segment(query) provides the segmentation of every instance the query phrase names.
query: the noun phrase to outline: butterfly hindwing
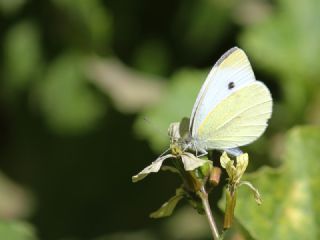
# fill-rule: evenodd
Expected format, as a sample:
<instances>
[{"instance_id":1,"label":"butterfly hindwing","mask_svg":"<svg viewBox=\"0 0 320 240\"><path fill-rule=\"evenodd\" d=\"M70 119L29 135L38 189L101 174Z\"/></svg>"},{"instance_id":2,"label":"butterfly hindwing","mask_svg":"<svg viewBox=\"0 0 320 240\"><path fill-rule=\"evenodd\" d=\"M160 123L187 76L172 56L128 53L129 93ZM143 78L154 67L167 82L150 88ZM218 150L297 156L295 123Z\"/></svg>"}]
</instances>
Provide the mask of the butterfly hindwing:
<instances>
[{"instance_id":1,"label":"butterfly hindwing","mask_svg":"<svg viewBox=\"0 0 320 240\"><path fill-rule=\"evenodd\" d=\"M272 100L271 95L267 87L261 82L255 81L233 93L220 102L206 117L202 122L197 132L198 139L209 149L219 149L232 148L248 144L257 139L266 129L268 120L271 116L272 110Z\"/></svg>"}]
</instances>

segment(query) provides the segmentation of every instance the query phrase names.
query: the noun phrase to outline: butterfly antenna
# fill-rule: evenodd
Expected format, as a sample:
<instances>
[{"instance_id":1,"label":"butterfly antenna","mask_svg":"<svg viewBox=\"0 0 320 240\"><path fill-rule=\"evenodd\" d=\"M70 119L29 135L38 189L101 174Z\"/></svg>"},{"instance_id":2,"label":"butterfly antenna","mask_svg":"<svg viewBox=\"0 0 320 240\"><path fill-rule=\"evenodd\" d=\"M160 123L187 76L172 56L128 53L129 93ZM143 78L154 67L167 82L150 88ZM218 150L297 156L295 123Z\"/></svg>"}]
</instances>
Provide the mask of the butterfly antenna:
<instances>
[{"instance_id":1,"label":"butterfly antenna","mask_svg":"<svg viewBox=\"0 0 320 240\"><path fill-rule=\"evenodd\" d=\"M161 134L161 135L165 135L167 137L169 136L163 132L156 127L155 126L152 122L145 117L143 117L144 121L148 123L152 128L153 130ZM163 152L158 156L161 157L165 154L171 150L170 146L169 148L168 148Z\"/></svg>"},{"instance_id":2,"label":"butterfly antenna","mask_svg":"<svg viewBox=\"0 0 320 240\"><path fill-rule=\"evenodd\" d=\"M163 156L165 154L170 151L170 148L167 148L165 151L160 154L158 158Z\"/></svg>"}]
</instances>

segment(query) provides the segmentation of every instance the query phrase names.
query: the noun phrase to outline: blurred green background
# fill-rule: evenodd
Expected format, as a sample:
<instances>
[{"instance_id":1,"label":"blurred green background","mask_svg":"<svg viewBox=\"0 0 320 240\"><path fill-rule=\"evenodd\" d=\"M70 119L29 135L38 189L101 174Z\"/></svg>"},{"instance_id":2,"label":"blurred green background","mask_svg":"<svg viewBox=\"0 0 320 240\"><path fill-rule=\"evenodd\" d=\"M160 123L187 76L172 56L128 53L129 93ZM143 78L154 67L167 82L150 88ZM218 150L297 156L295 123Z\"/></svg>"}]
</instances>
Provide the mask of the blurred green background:
<instances>
[{"instance_id":1,"label":"blurred green background","mask_svg":"<svg viewBox=\"0 0 320 240\"><path fill-rule=\"evenodd\" d=\"M275 103L273 116L264 137L244 149L250 156L248 177L261 192L265 203L257 208L251 195L245 189L239 193L235 226L227 235L226 239L320 239L319 171L320 115L320 0L291 0L191 0L187 1L109 0L0 0L0 239L9 240L73 240L84 239L107 240L160 240L164 239L199 240L211 239L205 216L200 216L187 204L180 204L171 218L151 220L148 215L173 195L180 183L178 178L166 172L150 176L140 184L131 184L131 177L152 161L168 147L167 129L170 123L190 115L196 95L210 68L225 51L236 45L244 49L250 59L257 78L270 87ZM220 228L223 220L223 191L221 186L210 198Z\"/></svg>"}]
</instances>

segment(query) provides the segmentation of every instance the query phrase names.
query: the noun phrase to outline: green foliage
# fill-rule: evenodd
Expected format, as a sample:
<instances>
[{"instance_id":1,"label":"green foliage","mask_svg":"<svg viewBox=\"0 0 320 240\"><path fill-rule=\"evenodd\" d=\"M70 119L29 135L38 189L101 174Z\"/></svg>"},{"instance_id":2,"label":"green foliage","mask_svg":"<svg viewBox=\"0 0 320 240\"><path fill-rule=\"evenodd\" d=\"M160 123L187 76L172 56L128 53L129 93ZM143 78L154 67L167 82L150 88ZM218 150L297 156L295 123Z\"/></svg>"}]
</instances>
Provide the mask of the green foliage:
<instances>
[{"instance_id":1,"label":"green foliage","mask_svg":"<svg viewBox=\"0 0 320 240\"><path fill-rule=\"evenodd\" d=\"M0 0L0 12L6 15L10 15L15 13L21 9L26 2L26 0Z\"/></svg>"},{"instance_id":2,"label":"green foliage","mask_svg":"<svg viewBox=\"0 0 320 240\"><path fill-rule=\"evenodd\" d=\"M57 131L68 133L79 132L90 129L104 113L104 109L99 98L89 87L84 76L85 66L86 59L81 56L82 55L70 53L60 57L48 67L45 79L41 83L38 88L39 100L39 104L45 115L49 125Z\"/></svg>"},{"instance_id":3,"label":"green foliage","mask_svg":"<svg viewBox=\"0 0 320 240\"><path fill-rule=\"evenodd\" d=\"M232 1L228 0L220 0L216 1L206 0L200 1L189 1L188 4L182 4L178 11L175 23L174 36L180 40L183 46L188 51L184 52L186 56L192 56L193 59L197 61L205 56L210 57L210 53L217 47L222 39L229 33L231 26L230 11L232 7ZM184 17L189 14L189 18Z\"/></svg>"},{"instance_id":4,"label":"green foliage","mask_svg":"<svg viewBox=\"0 0 320 240\"><path fill-rule=\"evenodd\" d=\"M155 173L159 171L160 170L162 165L164 161L165 160L169 158L175 157L175 156L171 154L167 154L167 155L159 157L148 166L146 167L140 172L136 175L132 177L132 182L137 182L143 179L148 175L151 173Z\"/></svg>"},{"instance_id":5,"label":"green foliage","mask_svg":"<svg viewBox=\"0 0 320 240\"><path fill-rule=\"evenodd\" d=\"M183 189L180 189L180 188L176 190L176 195L172 197L166 202L156 211L150 214L150 217L153 218L160 218L170 216L173 212L176 206L183 197L184 193Z\"/></svg>"},{"instance_id":6,"label":"green foliage","mask_svg":"<svg viewBox=\"0 0 320 240\"><path fill-rule=\"evenodd\" d=\"M132 185L129 178L136 169L150 164L157 154L168 148L170 143L167 131L169 124L190 116L196 96L209 70L222 52L235 45L239 45L247 52L257 78L267 83L275 100L273 115L266 133L256 142L243 149L251 156L248 168L252 173L246 176L254 185L242 180L237 191L235 213L241 228L236 223L231 227L232 239L246 238L248 233L257 239L319 239L320 212L318 204L319 172L319 128L307 124L320 124L320 44L320 29L318 25L320 2L316 0L297 1L283 0L270 1L258 0L237 1L229 0L174 1L90 0L58 0L46 1L0 0L0 137L0 168L4 173L20 183L17 187L9 178L0 179L0 239L35 240L37 233L45 239L137 239L141 240L180 239L208 239L209 231L204 218L190 208L180 208L167 220L161 220L154 229L146 217L177 186L166 171L163 178L147 178L142 185ZM210 176L211 162L194 171L192 177L199 179ZM170 215L179 198L159 210L158 215ZM191 169L202 164L201 160L187 157L184 164ZM147 171L169 170L180 173L175 167L152 165ZM201 202L191 196L188 200L199 212L203 211ZM257 206L251 192L257 196L262 193L262 206ZM219 191L213 192L213 205L220 200ZM224 222L218 213L218 225ZM128 229L138 229L134 232L123 232ZM269 164L281 168L268 168ZM137 180L147 175L139 174ZM147 142L137 140L137 136ZM232 166L236 168L236 160ZM251 189L240 187L245 185ZM20 221L27 218L28 222Z\"/></svg>"},{"instance_id":7,"label":"green foliage","mask_svg":"<svg viewBox=\"0 0 320 240\"><path fill-rule=\"evenodd\" d=\"M29 21L24 21L17 24L7 33L4 41L5 67L6 70L4 78L5 83L5 87L8 91L7 94L14 95L29 87L37 78L42 69L42 52L39 31L35 24Z\"/></svg>"},{"instance_id":8,"label":"green foliage","mask_svg":"<svg viewBox=\"0 0 320 240\"><path fill-rule=\"evenodd\" d=\"M262 194L262 206L255 205L250 195L243 189L238 190L238 199L235 214L241 223L252 235L256 239L318 239L320 235L319 229L320 219L319 190L320 180L318 176L320 167L319 162L320 149L318 145L320 141L320 127L297 127L289 131L286 138L286 152L283 158L283 165L278 169L274 169L265 167L256 172L249 175L245 178L257 185Z\"/></svg>"},{"instance_id":9,"label":"green foliage","mask_svg":"<svg viewBox=\"0 0 320 240\"><path fill-rule=\"evenodd\" d=\"M39 239L36 236L34 228L29 224L24 222L12 221L1 221L0 224L0 235L2 239L11 240L35 240Z\"/></svg>"},{"instance_id":10,"label":"green foliage","mask_svg":"<svg viewBox=\"0 0 320 240\"><path fill-rule=\"evenodd\" d=\"M150 141L151 146L155 151L160 152L167 148L169 145L167 131L169 124L175 121L180 121L182 118L190 115L193 106L194 100L205 78L205 74L203 71L191 70L182 70L174 74L168 86L167 93L157 105L147 110L141 114L136 123L135 129L137 133ZM152 122L149 125L145 120L145 115Z\"/></svg>"},{"instance_id":11,"label":"green foliage","mask_svg":"<svg viewBox=\"0 0 320 240\"><path fill-rule=\"evenodd\" d=\"M151 40L143 42L141 46L136 49L134 56L134 67L141 71L154 74L161 75L168 73L168 72L170 68L170 54L167 49L163 42L155 40ZM152 59L152 61L149 60Z\"/></svg>"},{"instance_id":12,"label":"green foliage","mask_svg":"<svg viewBox=\"0 0 320 240\"><path fill-rule=\"evenodd\" d=\"M108 12L106 8L103 8L102 2L99 0L53 0L53 3L57 5L63 11L67 12L69 17L71 18L71 22L75 25L79 25L79 29L80 33L87 41L83 42L87 46L89 42L92 44L87 47L92 47L101 50L106 46L110 40L112 30L112 24L111 17ZM75 40L79 42L79 39Z\"/></svg>"},{"instance_id":13,"label":"green foliage","mask_svg":"<svg viewBox=\"0 0 320 240\"><path fill-rule=\"evenodd\" d=\"M319 81L320 67L318 59L320 52L320 48L318 43L320 39L320 31L315 23L318 21L317 13L320 7L320 3L316 0L300 1L294 4L288 0L277 0L278 7L274 11L265 21L251 26L244 30L240 37L241 42L256 62L258 66L266 71L275 74L279 82L285 101L286 106L279 106L278 110L282 115L284 111L287 118L276 120L284 125L294 124L297 119L303 120L304 114L302 114L313 95L319 93Z\"/></svg>"}]
</instances>

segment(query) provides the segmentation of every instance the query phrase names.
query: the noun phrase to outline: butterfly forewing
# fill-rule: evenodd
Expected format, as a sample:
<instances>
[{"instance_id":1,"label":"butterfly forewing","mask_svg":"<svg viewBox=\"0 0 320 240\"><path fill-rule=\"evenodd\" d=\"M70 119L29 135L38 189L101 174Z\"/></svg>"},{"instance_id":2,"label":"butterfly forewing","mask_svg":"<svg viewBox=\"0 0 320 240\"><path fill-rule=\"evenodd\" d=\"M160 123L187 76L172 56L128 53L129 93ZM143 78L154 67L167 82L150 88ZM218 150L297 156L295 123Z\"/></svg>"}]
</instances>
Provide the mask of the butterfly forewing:
<instances>
[{"instance_id":1,"label":"butterfly forewing","mask_svg":"<svg viewBox=\"0 0 320 240\"><path fill-rule=\"evenodd\" d=\"M254 74L246 54L241 49L234 47L224 54L217 62L211 70L199 93L191 114L190 131L193 138L198 138L198 131L200 126L209 113L223 100L243 87L255 81Z\"/></svg>"}]
</instances>

